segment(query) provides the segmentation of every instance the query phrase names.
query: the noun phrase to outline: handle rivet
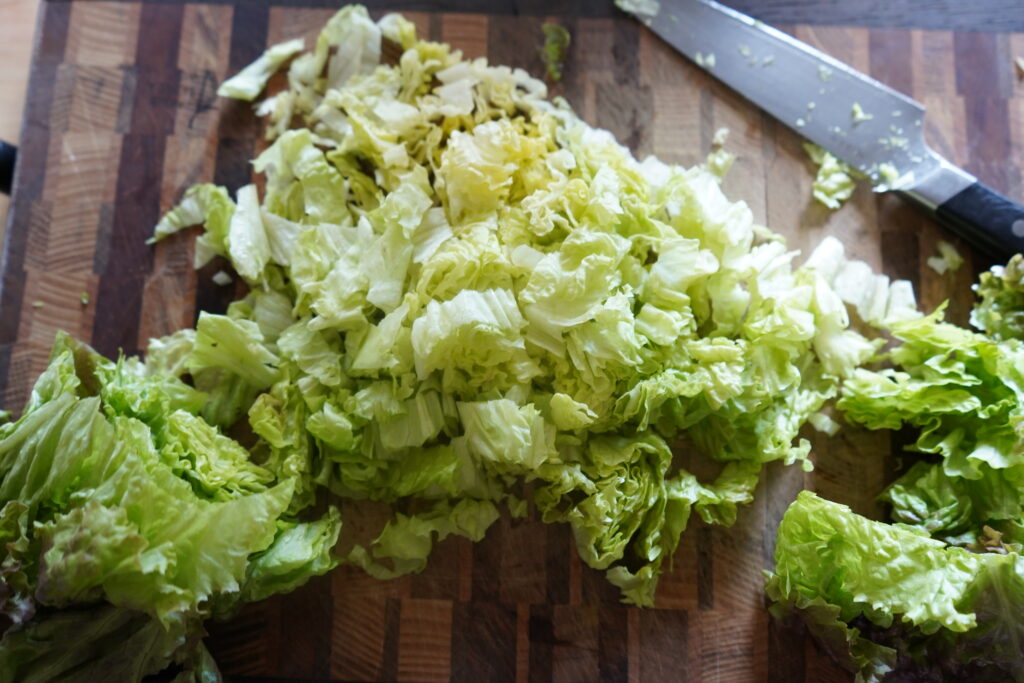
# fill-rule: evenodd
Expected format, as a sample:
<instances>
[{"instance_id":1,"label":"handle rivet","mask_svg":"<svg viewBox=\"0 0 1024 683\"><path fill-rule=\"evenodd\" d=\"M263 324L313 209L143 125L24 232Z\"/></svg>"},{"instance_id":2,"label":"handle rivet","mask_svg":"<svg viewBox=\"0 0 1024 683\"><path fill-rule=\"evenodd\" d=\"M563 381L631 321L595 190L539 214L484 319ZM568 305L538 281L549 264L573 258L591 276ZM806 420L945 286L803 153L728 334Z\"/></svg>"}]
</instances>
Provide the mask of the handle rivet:
<instances>
[{"instance_id":1,"label":"handle rivet","mask_svg":"<svg viewBox=\"0 0 1024 683\"><path fill-rule=\"evenodd\" d=\"M1024 218L1015 220L1011 226L1011 230L1014 236L1020 238L1024 238Z\"/></svg>"}]
</instances>

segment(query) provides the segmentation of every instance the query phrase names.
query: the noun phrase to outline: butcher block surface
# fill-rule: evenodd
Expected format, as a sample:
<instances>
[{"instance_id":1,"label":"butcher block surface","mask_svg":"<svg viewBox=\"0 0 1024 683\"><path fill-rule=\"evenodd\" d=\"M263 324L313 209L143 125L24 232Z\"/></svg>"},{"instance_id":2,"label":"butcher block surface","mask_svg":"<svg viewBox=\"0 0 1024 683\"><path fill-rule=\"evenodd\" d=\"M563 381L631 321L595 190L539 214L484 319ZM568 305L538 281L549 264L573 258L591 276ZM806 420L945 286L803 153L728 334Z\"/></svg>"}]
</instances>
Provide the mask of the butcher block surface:
<instances>
[{"instance_id":1,"label":"butcher block surface","mask_svg":"<svg viewBox=\"0 0 1024 683\"><path fill-rule=\"evenodd\" d=\"M765 608L762 571L770 567L777 522L800 488L809 488L871 516L884 513L873 498L898 471L904 435L847 428L831 439L810 432L816 470L767 466L753 502L730 529L692 522L649 610L627 607L601 574L581 565L568 526L542 524L533 512L521 520L501 519L480 544L453 538L439 544L424 573L390 581L372 580L355 567L343 567L290 595L253 605L230 622L209 625L209 646L227 678L239 680L468 681L851 681L803 632L774 624ZM314 35L333 10L256 2L45 2L41 10L17 177L4 253L0 301L0 400L6 409L20 411L57 331L66 330L108 355L142 352L149 338L193 325L200 310L222 312L239 291L211 282L223 261L192 271L192 233L177 235L155 247L144 245L158 219L192 183L212 181L235 189L251 180L249 161L262 146L261 128L247 105L217 99L217 84L281 39ZM844 209L832 213L811 200L812 166L795 135L696 68L630 18L607 9L551 17L503 14L407 12L425 37L449 42L467 55L542 73L540 23L556 19L573 35L563 82L555 87L589 123L609 129L637 154L690 165L703 161L717 128L730 128L727 148L739 157L723 185L729 197L747 200L757 220L782 233L805 254L826 235L840 237L850 254L895 278L909 278L925 308L949 299L950 318L965 323L975 272L989 264L896 196L875 195L862 183ZM927 104L926 137L936 149L998 190L1024 199L1024 85L1014 72L1013 57L1024 54L1024 34L783 26L793 34ZM344 538L364 536L381 523L381 512L343 503ZM940 239L950 240L966 257L965 268L941 276L925 265Z\"/></svg>"}]
</instances>

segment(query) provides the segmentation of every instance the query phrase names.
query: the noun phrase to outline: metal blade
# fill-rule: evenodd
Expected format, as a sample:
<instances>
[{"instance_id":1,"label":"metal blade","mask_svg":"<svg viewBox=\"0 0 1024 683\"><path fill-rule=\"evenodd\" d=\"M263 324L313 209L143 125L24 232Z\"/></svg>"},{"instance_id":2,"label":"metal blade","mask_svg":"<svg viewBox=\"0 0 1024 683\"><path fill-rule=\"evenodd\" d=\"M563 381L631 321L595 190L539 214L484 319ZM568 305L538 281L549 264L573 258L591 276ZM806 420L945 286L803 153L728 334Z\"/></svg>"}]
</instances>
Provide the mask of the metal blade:
<instances>
[{"instance_id":1,"label":"metal blade","mask_svg":"<svg viewBox=\"0 0 1024 683\"><path fill-rule=\"evenodd\" d=\"M973 182L975 178L955 168L928 147L923 138L923 105L837 60L773 28L711 0L663 0L659 3L635 3L649 9L632 12L660 37L709 72L799 134L816 143L871 178L880 189L898 189L908 192L932 208Z\"/></svg>"}]
</instances>

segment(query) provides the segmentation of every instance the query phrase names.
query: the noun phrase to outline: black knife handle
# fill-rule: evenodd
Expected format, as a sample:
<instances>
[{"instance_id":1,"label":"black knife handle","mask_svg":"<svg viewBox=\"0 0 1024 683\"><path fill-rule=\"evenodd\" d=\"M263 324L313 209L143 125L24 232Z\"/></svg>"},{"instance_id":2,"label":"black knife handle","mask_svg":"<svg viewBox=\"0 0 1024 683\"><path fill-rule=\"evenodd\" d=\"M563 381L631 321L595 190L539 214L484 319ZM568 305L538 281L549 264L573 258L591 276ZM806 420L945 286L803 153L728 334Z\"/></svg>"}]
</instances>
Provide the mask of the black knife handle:
<instances>
[{"instance_id":1,"label":"black knife handle","mask_svg":"<svg viewBox=\"0 0 1024 683\"><path fill-rule=\"evenodd\" d=\"M11 189L17 153L17 148L5 142L0 141L0 193L9 194Z\"/></svg>"},{"instance_id":2,"label":"black knife handle","mask_svg":"<svg viewBox=\"0 0 1024 683\"><path fill-rule=\"evenodd\" d=\"M981 247L991 255L999 260L1005 261L1011 254L1024 252L1024 206L1008 198L979 182L974 182L936 208L937 217L970 241Z\"/></svg>"}]
</instances>

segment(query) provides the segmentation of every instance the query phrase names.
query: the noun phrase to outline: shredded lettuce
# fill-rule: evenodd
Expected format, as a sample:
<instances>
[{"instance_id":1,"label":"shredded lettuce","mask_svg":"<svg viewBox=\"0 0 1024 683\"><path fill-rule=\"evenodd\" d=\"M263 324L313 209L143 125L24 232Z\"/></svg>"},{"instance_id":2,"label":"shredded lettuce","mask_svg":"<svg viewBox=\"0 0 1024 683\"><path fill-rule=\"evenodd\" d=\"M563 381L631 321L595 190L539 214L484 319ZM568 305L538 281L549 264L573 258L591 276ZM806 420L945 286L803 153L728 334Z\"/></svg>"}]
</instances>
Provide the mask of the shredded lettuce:
<instances>
[{"instance_id":1,"label":"shredded lettuce","mask_svg":"<svg viewBox=\"0 0 1024 683\"><path fill-rule=\"evenodd\" d=\"M701 167L685 169L650 158L640 163L606 132L584 124L564 103L550 103L543 83L519 70L463 59L444 45L417 40L413 27L391 14L375 24L361 6L344 7L323 29L312 52L297 56L289 69L289 87L262 107L273 142L253 163L266 180L262 198L252 186L239 190L228 231L217 244L253 290L225 316L203 316L185 366L213 399L202 415L223 428L245 413L269 472L295 474L301 500L322 484L343 496L394 502L405 498L430 501L429 512L400 516L353 560L379 575L422 569L434 537L460 532L445 519L462 504L520 506L514 492L527 481L545 520L572 525L583 561L607 572L630 603L651 604L662 562L672 555L692 509L711 523L732 524L738 506L750 501L762 464L776 459L809 467L809 444L799 431L838 392L839 382L876 353L878 345L853 330L835 282L839 264L796 266L780 237L755 224L748 206L725 198L719 183L733 157L720 149ZM668 442L682 435L724 468L718 479L705 483L673 465ZM269 333L259 311L270 296L284 319ZM397 64L379 64L382 40L401 44Z\"/></svg>"}]
</instances>

